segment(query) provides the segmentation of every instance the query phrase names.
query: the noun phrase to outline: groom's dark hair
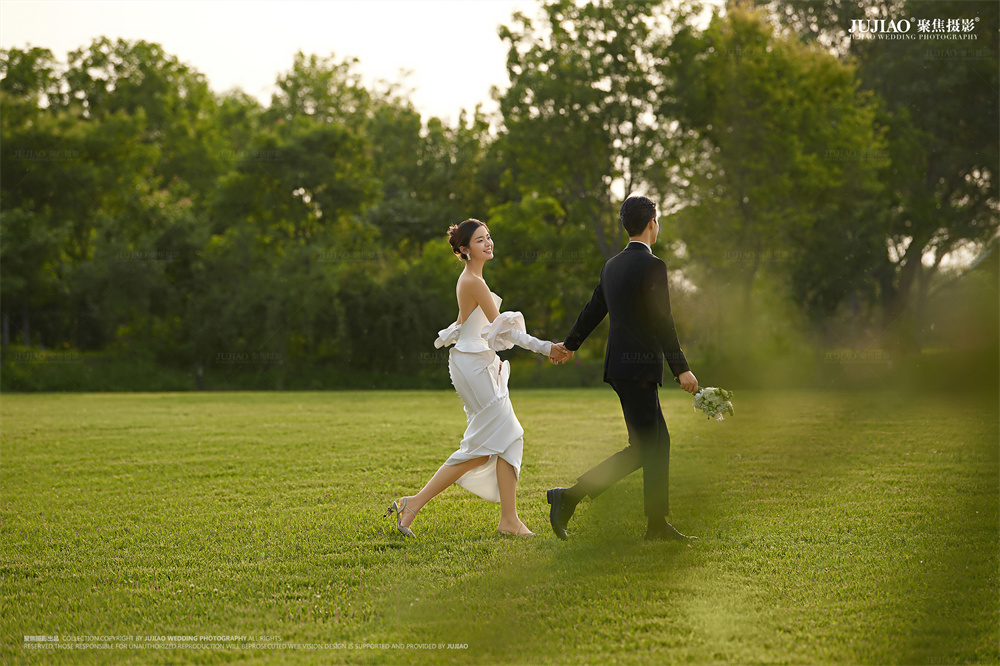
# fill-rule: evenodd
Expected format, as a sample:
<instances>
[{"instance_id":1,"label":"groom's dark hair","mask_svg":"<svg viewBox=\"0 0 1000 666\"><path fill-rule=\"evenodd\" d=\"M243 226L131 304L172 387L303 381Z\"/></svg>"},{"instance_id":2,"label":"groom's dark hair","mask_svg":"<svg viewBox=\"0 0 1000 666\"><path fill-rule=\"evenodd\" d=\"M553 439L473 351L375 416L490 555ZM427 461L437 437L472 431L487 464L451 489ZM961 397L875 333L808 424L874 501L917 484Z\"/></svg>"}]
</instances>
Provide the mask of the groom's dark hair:
<instances>
[{"instance_id":1,"label":"groom's dark hair","mask_svg":"<svg viewBox=\"0 0 1000 666\"><path fill-rule=\"evenodd\" d=\"M633 196L627 198L623 203L620 209L619 216L622 225L630 237L641 234L656 213L656 205L652 200L644 196Z\"/></svg>"}]
</instances>

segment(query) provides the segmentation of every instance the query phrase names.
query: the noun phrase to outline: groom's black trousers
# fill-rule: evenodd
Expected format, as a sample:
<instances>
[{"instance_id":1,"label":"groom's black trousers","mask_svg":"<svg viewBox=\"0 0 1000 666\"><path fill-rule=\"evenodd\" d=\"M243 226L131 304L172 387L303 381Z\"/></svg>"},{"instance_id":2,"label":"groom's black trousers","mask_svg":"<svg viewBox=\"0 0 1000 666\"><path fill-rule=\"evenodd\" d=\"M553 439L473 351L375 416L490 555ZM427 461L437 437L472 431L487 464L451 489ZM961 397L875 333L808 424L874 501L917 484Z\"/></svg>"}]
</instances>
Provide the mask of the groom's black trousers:
<instances>
[{"instance_id":1,"label":"groom's black trousers","mask_svg":"<svg viewBox=\"0 0 1000 666\"><path fill-rule=\"evenodd\" d=\"M643 381L609 380L610 384L619 396L629 436L629 446L594 467L578 479L578 488L591 497L596 497L620 480L641 467L643 472L645 515L652 518L661 517L668 515L668 484L670 439L658 398L658 383Z\"/></svg>"}]
</instances>

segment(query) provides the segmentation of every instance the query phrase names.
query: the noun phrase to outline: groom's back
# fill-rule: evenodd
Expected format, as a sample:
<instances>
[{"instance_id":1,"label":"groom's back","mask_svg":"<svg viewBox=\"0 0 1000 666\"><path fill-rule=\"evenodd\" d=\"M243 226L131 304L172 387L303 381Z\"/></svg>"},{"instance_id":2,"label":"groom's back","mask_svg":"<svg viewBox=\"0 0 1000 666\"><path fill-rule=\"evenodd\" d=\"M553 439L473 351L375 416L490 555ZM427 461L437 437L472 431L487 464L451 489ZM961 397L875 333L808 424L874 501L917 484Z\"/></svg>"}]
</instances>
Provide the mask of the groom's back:
<instances>
[{"instance_id":1,"label":"groom's back","mask_svg":"<svg viewBox=\"0 0 1000 666\"><path fill-rule=\"evenodd\" d=\"M665 358L675 376L689 369L678 339L670 310L667 272L665 264L651 253L646 245L637 242L630 244L620 253L607 262L601 272L601 278L590 301L582 310L564 343L567 349L575 351L607 315L610 323L604 369L604 380L626 380L662 383L663 365Z\"/></svg>"},{"instance_id":2,"label":"groom's back","mask_svg":"<svg viewBox=\"0 0 1000 666\"><path fill-rule=\"evenodd\" d=\"M646 295L643 288L645 276L652 264L661 261L646 250L626 249L606 262L602 278L609 316L627 321L638 316L644 309Z\"/></svg>"},{"instance_id":3,"label":"groom's back","mask_svg":"<svg viewBox=\"0 0 1000 666\"><path fill-rule=\"evenodd\" d=\"M605 378L653 381L661 382L663 358L653 317L651 317L650 298L654 296L648 289L648 275L661 261L642 246L631 245L607 262L602 273L603 291L608 310L610 324L605 367Z\"/></svg>"}]
</instances>

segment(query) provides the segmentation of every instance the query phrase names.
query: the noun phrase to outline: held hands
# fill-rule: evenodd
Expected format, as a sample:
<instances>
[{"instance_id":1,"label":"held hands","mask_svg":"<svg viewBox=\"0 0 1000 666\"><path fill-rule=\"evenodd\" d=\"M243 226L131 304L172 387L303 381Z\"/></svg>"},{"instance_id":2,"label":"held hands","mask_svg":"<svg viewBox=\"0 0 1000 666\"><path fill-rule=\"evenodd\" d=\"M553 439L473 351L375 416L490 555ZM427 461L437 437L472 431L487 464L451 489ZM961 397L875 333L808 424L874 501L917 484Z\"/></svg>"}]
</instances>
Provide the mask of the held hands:
<instances>
[{"instance_id":1,"label":"held hands","mask_svg":"<svg viewBox=\"0 0 1000 666\"><path fill-rule=\"evenodd\" d=\"M562 343L557 343L553 342L551 346L549 357L553 364L557 364L564 363L570 359L571 359L575 352L566 349Z\"/></svg>"}]
</instances>

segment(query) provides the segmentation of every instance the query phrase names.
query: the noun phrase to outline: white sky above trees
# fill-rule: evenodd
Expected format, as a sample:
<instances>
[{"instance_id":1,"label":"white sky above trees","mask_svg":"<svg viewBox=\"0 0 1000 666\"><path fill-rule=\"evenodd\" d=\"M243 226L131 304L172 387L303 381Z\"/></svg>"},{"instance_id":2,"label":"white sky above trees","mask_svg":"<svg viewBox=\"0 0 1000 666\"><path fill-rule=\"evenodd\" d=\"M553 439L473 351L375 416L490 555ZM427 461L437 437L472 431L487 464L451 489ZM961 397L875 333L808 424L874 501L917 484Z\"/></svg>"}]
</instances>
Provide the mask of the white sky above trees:
<instances>
[{"instance_id":1,"label":"white sky above trees","mask_svg":"<svg viewBox=\"0 0 1000 666\"><path fill-rule=\"evenodd\" d=\"M489 93L491 86L506 87L506 48L497 35L497 25L508 23L515 10L534 17L538 4L532 0L132 0L1 0L0 5L0 48L36 46L50 49L58 60L65 61L68 52L88 45L99 36L160 43L166 51L205 75L214 92L238 88L268 104L276 76L290 69L296 51L341 59L353 56L360 60L359 70L369 84L379 79L400 82L404 70L412 71L404 86L413 90L410 98L424 117L437 116L454 123L463 108L471 112L478 102L494 109Z\"/></svg>"}]
</instances>

